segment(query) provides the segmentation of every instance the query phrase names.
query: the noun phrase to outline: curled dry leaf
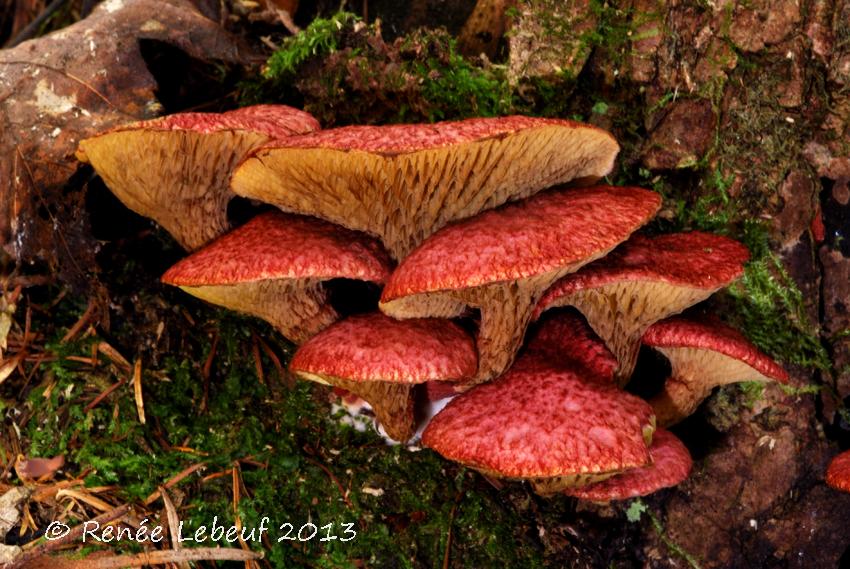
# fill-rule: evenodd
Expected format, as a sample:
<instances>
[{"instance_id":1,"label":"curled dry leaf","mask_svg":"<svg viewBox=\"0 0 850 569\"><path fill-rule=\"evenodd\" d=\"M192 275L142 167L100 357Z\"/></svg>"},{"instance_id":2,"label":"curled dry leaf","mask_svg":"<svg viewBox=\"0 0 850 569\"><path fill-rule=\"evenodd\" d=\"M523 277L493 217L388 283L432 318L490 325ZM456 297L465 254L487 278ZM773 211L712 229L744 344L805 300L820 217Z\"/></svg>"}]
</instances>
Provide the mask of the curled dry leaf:
<instances>
[{"instance_id":1,"label":"curled dry leaf","mask_svg":"<svg viewBox=\"0 0 850 569\"><path fill-rule=\"evenodd\" d=\"M64 455L58 455L52 458L27 458L22 455L16 460L14 467L16 473L19 479L24 480L39 480L49 478L64 466L65 460Z\"/></svg>"}]
</instances>

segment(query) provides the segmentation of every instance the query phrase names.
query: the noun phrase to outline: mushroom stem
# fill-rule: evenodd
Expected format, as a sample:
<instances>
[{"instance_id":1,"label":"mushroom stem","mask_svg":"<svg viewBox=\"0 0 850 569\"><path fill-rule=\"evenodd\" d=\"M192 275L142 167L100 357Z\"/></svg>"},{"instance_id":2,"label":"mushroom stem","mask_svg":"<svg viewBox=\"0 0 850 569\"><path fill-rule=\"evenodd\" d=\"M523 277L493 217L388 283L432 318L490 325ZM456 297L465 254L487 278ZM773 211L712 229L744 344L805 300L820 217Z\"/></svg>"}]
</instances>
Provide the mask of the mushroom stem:
<instances>
[{"instance_id":1,"label":"mushroom stem","mask_svg":"<svg viewBox=\"0 0 850 569\"><path fill-rule=\"evenodd\" d=\"M662 391L650 400L659 426L666 428L679 422L694 412L698 407L710 394L715 387L745 381L771 381L771 378L759 373L746 363L726 355L697 348L658 348L671 362L673 372L670 378L666 381Z\"/></svg>"},{"instance_id":2,"label":"mushroom stem","mask_svg":"<svg viewBox=\"0 0 850 569\"><path fill-rule=\"evenodd\" d=\"M619 365L615 376L620 386L627 384L633 372L639 352L641 338L650 324L680 311L679 306L689 306L703 300L711 291L673 286L662 282L651 283L626 281L618 282L592 289L585 289L552 303L550 307L572 305L584 315L591 327L616 357ZM664 299L664 303L657 300Z\"/></svg>"},{"instance_id":3,"label":"mushroom stem","mask_svg":"<svg viewBox=\"0 0 850 569\"><path fill-rule=\"evenodd\" d=\"M405 442L411 438L415 431L412 390L412 384L402 384L379 381L362 382L333 378L333 385L340 387L362 398L370 404L380 425L384 428L388 437L396 441Z\"/></svg>"},{"instance_id":4,"label":"mushroom stem","mask_svg":"<svg viewBox=\"0 0 850 569\"><path fill-rule=\"evenodd\" d=\"M707 390L698 385L672 377L666 380L663 390L648 401L655 413L658 426L664 428L674 425L691 415L704 400L710 395L711 389Z\"/></svg>"}]
</instances>

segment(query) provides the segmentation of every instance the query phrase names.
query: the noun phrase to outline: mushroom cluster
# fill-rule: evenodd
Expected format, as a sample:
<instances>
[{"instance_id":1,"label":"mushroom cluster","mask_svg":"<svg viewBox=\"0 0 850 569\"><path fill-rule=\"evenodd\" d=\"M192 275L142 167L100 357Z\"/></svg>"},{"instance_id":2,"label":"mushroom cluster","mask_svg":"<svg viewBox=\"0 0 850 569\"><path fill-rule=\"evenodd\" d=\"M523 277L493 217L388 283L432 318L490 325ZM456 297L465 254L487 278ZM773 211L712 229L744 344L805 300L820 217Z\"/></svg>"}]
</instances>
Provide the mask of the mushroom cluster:
<instances>
[{"instance_id":1,"label":"mushroom cluster","mask_svg":"<svg viewBox=\"0 0 850 569\"><path fill-rule=\"evenodd\" d=\"M221 114L188 113L123 126L81 142L78 153L128 207L157 221L192 253L167 271L162 280L204 300L264 319L299 347L289 366L296 376L347 391L368 403L385 435L398 442L418 440L446 457L494 477L528 480L540 494L562 493L592 500L626 499L676 484L686 477L692 463L686 447L666 428L690 414L715 386L736 381L788 381L785 372L737 333L719 322L671 318L740 277L748 250L729 238L697 232L655 236L631 235L654 217L662 204L659 194L642 188L593 185L611 171L619 148L613 137L598 128L566 120L523 117L485 118L425 125L356 126L324 130L307 113L282 106L257 106ZM648 402L626 391L641 344L657 349L671 361L671 374L661 393ZM328 282L364 281L382 289L379 304L369 313L342 315L330 300ZM234 195L274 206L238 228L229 227L227 204Z\"/></svg>"}]
</instances>

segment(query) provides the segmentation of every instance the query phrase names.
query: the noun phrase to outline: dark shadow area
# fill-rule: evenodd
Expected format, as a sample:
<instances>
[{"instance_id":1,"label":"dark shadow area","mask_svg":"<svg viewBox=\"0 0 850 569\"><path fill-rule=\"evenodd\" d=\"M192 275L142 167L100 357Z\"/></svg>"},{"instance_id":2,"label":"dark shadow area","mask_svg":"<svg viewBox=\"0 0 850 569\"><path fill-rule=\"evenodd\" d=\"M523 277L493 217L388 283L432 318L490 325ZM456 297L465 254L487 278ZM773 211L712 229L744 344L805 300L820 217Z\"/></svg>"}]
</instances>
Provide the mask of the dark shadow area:
<instances>
[{"instance_id":1,"label":"dark shadow area","mask_svg":"<svg viewBox=\"0 0 850 569\"><path fill-rule=\"evenodd\" d=\"M168 114L187 111L221 111L234 106L232 99L235 94L236 85L242 74L234 67L219 63L206 63L191 57L183 51L167 43L156 40L140 39L139 44L141 54L149 70L157 84L155 95L163 107L163 114Z\"/></svg>"},{"instance_id":2,"label":"dark shadow area","mask_svg":"<svg viewBox=\"0 0 850 569\"><path fill-rule=\"evenodd\" d=\"M835 182L822 177L821 184L823 189L819 195L825 232L825 242L831 248L840 250L844 257L850 257L850 202L842 204L835 198Z\"/></svg>"},{"instance_id":3,"label":"dark shadow area","mask_svg":"<svg viewBox=\"0 0 850 569\"><path fill-rule=\"evenodd\" d=\"M331 305L342 317L370 312L378 311L378 303L381 293L380 287L374 283L350 279L334 279L324 284L328 292Z\"/></svg>"},{"instance_id":4,"label":"dark shadow area","mask_svg":"<svg viewBox=\"0 0 850 569\"><path fill-rule=\"evenodd\" d=\"M649 399L661 391L666 380L670 376L671 368L669 361L658 351L645 347L641 347L637 363L630 382L626 386L627 391L644 399Z\"/></svg>"}]
</instances>

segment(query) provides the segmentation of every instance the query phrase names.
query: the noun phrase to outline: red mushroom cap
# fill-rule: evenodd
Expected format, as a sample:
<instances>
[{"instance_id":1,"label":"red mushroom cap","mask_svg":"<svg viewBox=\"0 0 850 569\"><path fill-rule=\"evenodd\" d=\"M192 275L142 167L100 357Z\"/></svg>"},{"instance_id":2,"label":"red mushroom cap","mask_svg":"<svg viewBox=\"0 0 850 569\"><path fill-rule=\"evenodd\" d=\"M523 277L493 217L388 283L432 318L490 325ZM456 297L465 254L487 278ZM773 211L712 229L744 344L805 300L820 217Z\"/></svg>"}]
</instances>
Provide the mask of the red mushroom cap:
<instances>
[{"instance_id":1,"label":"red mushroom cap","mask_svg":"<svg viewBox=\"0 0 850 569\"><path fill-rule=\"evenodd\" d=\"M200 286L210 284L223 285L270 279L319 279L348 278L382 283L389 277L391 262L377 241L358 233L321 220L271 211L258 216L239 228L221 237L210 245L175 264L162 277L163 282L178 286Z\"/></svg>"},{"instance_id":2,"label":"red mushroom cap","mask_svg":"<svg viewBox=\"0 0 850 569\"><path fill-rule=\"evenodd\" d=\"M301 346L292 359L289 367L296 373L304 372L324 377L331 376L355 382L379 381L414 384L435 380L443 381L464 379L473 376L477 368L477 356L473 340L468 333L451 321L439 319L422 319L396 320L379 313L370 313L350 317L326 329Z\"/></svg>"},{"instance_id":3,"label":"red mushroom cap","mask_svg":"<svg viewBox=\"0 0 850 569\"><path fill-rule=\"evenodd\" d=\"M828 485L838 490L846 492L850 492L850 451L846 451L833 458L827 470L826 477L826 481Z\"/></svg>"},{"instance_id":4,"label":"red mushroom cap","mask_svg":"<svg viewBox=\"0 0 850 569\"><path fill-rule=\"evenodd\" d=\"M692 460L688 449L675 435L663 429L656 429L649 451L653 464L626 471L600 482L577 488L566 489L563 493L578 498L601 502L627 499L647 495L667 487L675 486L687 478L692 466Z\"/></svg>"},{"instance_id":5,"label":"red mushroom cap","mask_svg":"<svg viewBox=\"0 0 850 569\"><path fill-rule=\"evenodd\" d=\"M184 291L214 304L256 316L268 321L286 337L300 344L339 318L329 302L322 284L326 280L345 278L383 283L389 275L391 265L389 258L376 240L318 219L302 217L273 211L260 215L171 267L161 279L165 283L180 286Z\"/></svg>"},{"instance_id":6,"label":"red mushroom cap","mask_svg":"<svg viewBox=\"0 0 850 569\"><path fill-rule=\"evenodd\" d=\"M493 475L514 478L543 478L585 474L618 472L646 464L649 460L645 437L653 427L653 415L647 403L614 387L580 378L575 372L540 365L515 367L498 379L478 386L454 399L431 422L422 435L422 443L450 459Z\"/></svg>"},{"instance_id":7,"label":"red mushroom cap","mask_svg":"<svg viewBox=\"0 0 850 569\"><path fill-rule=\"evenodd\" d=\"M262 105L221 113L184 113L120 126L81 141L76 154L79 160L90 163L113 193L130 209L157 222L165 229L187 250L196 250L228 231L227 204L234 195L229 187L233 167L254 149L271 140L319 129L319 123L307 113L282 105Z\"/></svg>"},{"instance_id":8,"label":"red mushroom cap","mask_svg":"<svg viewBox=\"0 0 850 569\"><path fill-rule=\"evenodd\" d=\"M636 235L603 259L571 275L565 277L550 289L540 303L537 310L538 315L555 300L581 290L599 287L613 282L632 281L660 281L691 288L716 289L725 286L743 274L743 266L750 257L746 247L735 241L715 234L693 231L694 232L666 234L653 237Z\"/></svg>"},{"instance_id":9,"label":"red mushroom cap","mask_svg":"<svg viewBox=\"0 0 850 569\"><path fill-rule=\"evenodd\" d=\"M382 297L383 302L410 295L443 290L454 290L501 282L518 280L579 263L586 263L611 249L653 216L660 205L660 196L652 191L630 187L597 186L593 188L550 191L520 202L510 204L449 226L434 234L404 259L387 284Z\"/></svg>"},{"instance_id":10,"label":"red mushroom cap","mask_svg":"<svg viewBox=\"0 0 850 569\"><path fill-rule=\"evenodd\" d=\"M273 139L283 139L287 137L319 130L320 126L317 120L307 112L284 105L254 105L220 113L201 113L197 112L179 113L120 126L113 128L109 132L143 129L148 130L184 130L207 134L230 130L241 130L262 133Z\"/></svg>"},{"instance_id":11,"label":"red mushroom cap","mask_svg":"<svg viewBox=\"0 0 850 569\"><path fill-rule=\"evenodd\" d=\"M562 278L547 291L535 309L535 318L549 308L568 305L576 307L615 355L619 363L616 375L621 386L628 382L636 361L641 337L652 323L677 313L706 298L741 275L749 254L744 246L728 238L700 232L661 235L655 237L635 236L604 258Z\"/></svg>"},{"instance_id":12,"label":"red mushroom cap","mask_svg":"<svg viewBox=\"0 0 850 569\"><path fill-rule=\"evenodd\" d=\"M524 357L535 359L541 359L555 366L583 370L589 375L607 381L613 381L617 365L617 360L579 314L572 312L554 312L544 316L535 331L529 338Z\"/></svg>"},{"instance_id":13,"label":"red mushroom cap","mask_svg":"<svg viewBox=\"0 0 850 569\"><path fill-rule=\"evenodd\" d=\"M787 372L771 358L763 353L738 331L716 320L698 321L680 317L675 317L653 324L643 336L643 344L656 348L688 348L712 351L743 362L765 377L786 384L789 379Z\"/></svg>"},{"instance_id":14,"label":"red mushroom cap","mask_svg":"<svg viewBox=\"0 0 850 569\"><path fill-rule=\"evenodd\" d=\"M393 155L480 141L491 138L501 138L526 129L554 126L591 131L606 136L614 146L616 142L611 135L593 126L565 119L543 118L514 115L494 118L475 118L458 121L447 121L434 124L401 124L374 126L366 125L356 125L313 132L296 138L268 144L270 148L320 148L347 151L355 150L386 155ZM613 159L608 167L613 167Z\"/></svg>"},{"instance_id":15,"label":"red mushroom cap","mask_svg":"<svg viewBox=\"0 0 850 569\"><path fill-rule=\"evenodd\" d=\"M786 384L789 380L787 372L773 360L761 352L740 333L716 320L699 322L679 317L656 323L647 330L642 343L658 350L666 356L671 365L671 374L660 393L654 396L650 402L654 409L660 426L669 426L690 415L709 394L714 387L741 381L777 381Z\"/></svg>"}]
</instances>

